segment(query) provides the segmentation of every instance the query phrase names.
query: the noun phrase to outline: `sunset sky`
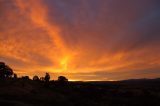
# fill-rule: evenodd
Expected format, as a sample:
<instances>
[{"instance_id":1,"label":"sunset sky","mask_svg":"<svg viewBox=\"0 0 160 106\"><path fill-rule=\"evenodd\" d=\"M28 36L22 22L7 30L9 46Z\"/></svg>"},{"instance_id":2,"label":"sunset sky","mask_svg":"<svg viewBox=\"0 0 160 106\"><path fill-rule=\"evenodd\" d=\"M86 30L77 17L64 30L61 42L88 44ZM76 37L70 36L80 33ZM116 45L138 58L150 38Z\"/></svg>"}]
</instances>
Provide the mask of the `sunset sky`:
<instances>
[{"instance_id":1,"label":"sunset sky","mask_svg":"<svg viewBox=\"0 0 160 106\"><path fill-rule=\"evenodd\" d=\"M0 0L0 61L2 61L14 69L18 76L27 75L31 77L34 75L44 76L45 72L49 72L53 79L57 79L57 76L63 75L72 80L120 80L138 78L153 78L160 77L160 0Z\"/></svg>"}]
</instances>

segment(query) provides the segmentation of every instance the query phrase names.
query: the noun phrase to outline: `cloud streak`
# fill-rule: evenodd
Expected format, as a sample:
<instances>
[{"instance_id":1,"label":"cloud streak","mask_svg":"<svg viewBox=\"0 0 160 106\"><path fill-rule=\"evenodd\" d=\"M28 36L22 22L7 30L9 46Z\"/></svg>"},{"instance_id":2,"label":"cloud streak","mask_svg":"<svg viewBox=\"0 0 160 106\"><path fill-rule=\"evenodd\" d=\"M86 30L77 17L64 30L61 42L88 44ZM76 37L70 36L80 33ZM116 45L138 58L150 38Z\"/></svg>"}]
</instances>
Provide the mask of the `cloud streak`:
<instances>
[{"instance_id":1,"label":"cloud streak","mask_svg":"<svg viewBox=\"0 0 160 106\"><path fill-rule=\"evenodd\" d=\"M160 64L160 55L157 53L160 52L159 46L160 36L159 28L160 24L159 20L160 16L159 0L133 0L135 1L127 0L118 1L104 0L99 1L97 0L68 0L70 1L62 0L41 0L37 1L33 0L0 0L0 13L1 11L0 20L0 59L8 63L18 71L33 76L34 74L43 75L43 73L47 71L56 76L62 74L67 76L72 79L87 80L115 80L132 78L155 77L159 76Z\"/></svg>"}]
</instances>

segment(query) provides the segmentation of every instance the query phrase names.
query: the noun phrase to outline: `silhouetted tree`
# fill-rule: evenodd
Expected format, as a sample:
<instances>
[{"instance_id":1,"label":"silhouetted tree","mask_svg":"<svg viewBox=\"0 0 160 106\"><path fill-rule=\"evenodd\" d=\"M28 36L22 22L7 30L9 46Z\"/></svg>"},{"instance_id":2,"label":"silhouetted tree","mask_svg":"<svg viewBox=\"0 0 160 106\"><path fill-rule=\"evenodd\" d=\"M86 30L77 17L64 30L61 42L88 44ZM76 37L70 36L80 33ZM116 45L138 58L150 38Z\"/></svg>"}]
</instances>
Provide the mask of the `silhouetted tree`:
<instances>
[{"instance_id":1,"label":"silhouetted tree","mask_svg":"<svg viewBox=\"0 0 160 106\"><path fill-rule=\"evenodd\" d=\"M13 71L9 66L5 65L5 63L4 62L0 62L0 78L8 78L12 76L13 75Z\"/></svg>"},{"instance_id":2,"label":"silhouetted tree","mask_svg":"<svg viewBox=\"0 0 160 106\"><path fill-rule=\"evenodd\" d=\"M64 86L68 85L68 79L64 76L59 76L57 81L55 81L55 85L60 87L64 87Z\"/></svg>"},{"instance_id":3,"label":"silhouetted tree","mask_svg":"<svg viewBox=\"0 0 160 106\"><path fill-rule=\"evenodd\" d=\"M45 81L44 78L45 77L40 77L40 81Z\"/></svg>"},{"instance_id":4,"label":"silhouetted tree","mask_svg":"<svg viewBox=\"0 0 160 106\"><path fill-rule=\"evenodd\" d=\"M36 75L33 77L34 82L35 81L40 81L39 77Z\"/></svg>"},{"instance_id":5,"label":"silhouetted tree","mask_svg":"<svg viewBox=\"0 0 160 106\"><path fill-rule=\"evenodd\" d=\"M64 76L59 76L58 79L59 82L68 82L68 79Z\"/></svg>"},{"instance_id":6,"label":"silhouetted tree","mask_svg":"<svg viewBox=\"0 0 160 106\"><path fill-rule=\"evenodd\" d=\"M17 75L18 74L14 73L13 78L16 79L17 79Z\"/></svg>"},{"instance_id":7,"label":"silhouetted tree","mask_svg":"<svg viewBox=\"0 0 160 106\"><path fill-rule=\"evenodd\" d=\"M48 74L47 72L44 78L46 88L47 87L49 86L49 82L50 78L49 72Z\"/></svg>"},{"instance_id":8,"label":"silhouetted tree","mask_svg":"<svg viewBox=\"0 0 160 106\"><path fill-rule=\"evenodd\" d=\"M49 82L50 78L50 77L49 73L46 73L45 78L44 78L46 82Z\"/></svg>"}]
</instances>

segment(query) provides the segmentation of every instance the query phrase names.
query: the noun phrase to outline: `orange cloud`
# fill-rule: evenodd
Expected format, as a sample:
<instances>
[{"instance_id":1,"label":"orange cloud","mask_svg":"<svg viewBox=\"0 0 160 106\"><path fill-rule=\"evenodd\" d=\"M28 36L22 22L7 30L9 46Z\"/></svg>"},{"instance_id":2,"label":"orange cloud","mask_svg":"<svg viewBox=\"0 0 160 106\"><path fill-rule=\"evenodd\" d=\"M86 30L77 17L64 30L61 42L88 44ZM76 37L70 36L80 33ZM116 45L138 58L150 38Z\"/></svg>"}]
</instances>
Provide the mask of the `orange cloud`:
<instances>
[{"instance_id":1,"label":"orange cloud","mask_svg":"<svg viewBox=\"0 0 160 106\"><path fill-rule=\"evenodd\" d=\"M21 75L27 74L31 76L37 74L41 76L47 71L51 73L54 78L60 75L64 75L73 80L116 80L129 78L154 77L160 75L158 71L160 67L159 43L159 31L157 23L157 10L152 11L154 4L150 3L152 1L147 1L146 4L140 2L141 5L139 10L139 2L126 1L126 4L121 2L97 1L92 2L88 1L63 1L41 0L37 1L33 0L12 0L9 2L3 2L3 5L0 4L0 9L2 16L0 19L0 59L13 67ZM128 8L126 11L125 4ZM148 70L153 70L154 72L150 71Z\"/></svg>"},{"instance_id":2,"label":"orange cloud","mask_svg":"<svg viewBox=\"0 0 160 106\"><path fill-rule=\"evenodd\" d=\"M55 59L58 59L60 65L62 65L62 70L67 70L67 65L69 60L72 56L71 57L72 53L73 52L70 52L66 45L61 37L60 33L60 29L56 24L55 26L52 21L52 25L48 20L48 8L44 5L42 1L36 2L38 1L31 0L26 2L21 0L17 0L16 3L19 7L22 13L23 14L27 15L36 26L41 28L41 29L46 31L50 37L53 42L53 44L56 48L57 50L55 51L54 49L53 52L55 55L56 53L58 57ZM50 58L52 58L51 56Z\"/></svg>"}]
</instances>

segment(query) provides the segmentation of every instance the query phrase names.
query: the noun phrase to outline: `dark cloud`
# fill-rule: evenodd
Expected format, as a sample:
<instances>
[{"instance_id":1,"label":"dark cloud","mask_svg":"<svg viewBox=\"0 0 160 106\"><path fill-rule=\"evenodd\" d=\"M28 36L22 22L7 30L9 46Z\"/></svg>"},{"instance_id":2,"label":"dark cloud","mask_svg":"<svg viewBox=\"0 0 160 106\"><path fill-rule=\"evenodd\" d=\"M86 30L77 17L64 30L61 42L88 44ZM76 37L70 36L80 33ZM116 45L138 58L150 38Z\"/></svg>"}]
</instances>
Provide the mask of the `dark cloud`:
<instances>
[{"instance_id":1,"label":"dark cloud","mask_svg":"<svg viewBox=\"0 0 160 106\"><path fill-rule=\"evenodd\" d=\"M51 12L50 16L52 21L53 18L56 19L56 23L61 27L62 27L62 35L68 45L69 44L72 48L73 44L75 46L83 45L83 46L91 48L90 45L95 45L91 47L93 47L99 50L100 49L112 51L112 49L123 49L123 48L119 47L119 45L126 46L126 42L128 46L129 47L124 47L124 49L128 49L135 47L137 47L145 44L149 40L154 39L151 41L155 41L155 39L157 39L159 34L158 30L159 26L159 8L157 4L159 4L159 1L155 0L151 1L150 0L130 1L127 0L117 1L104 0L100 1L93 1L87 0L83 1L71 1L73 0L67 1L68 2L62 0L60 1L50 1L48 0L49 7ZM56 10L57 11L52 11L52 10Z\"/></svg>"}]
</instances>

